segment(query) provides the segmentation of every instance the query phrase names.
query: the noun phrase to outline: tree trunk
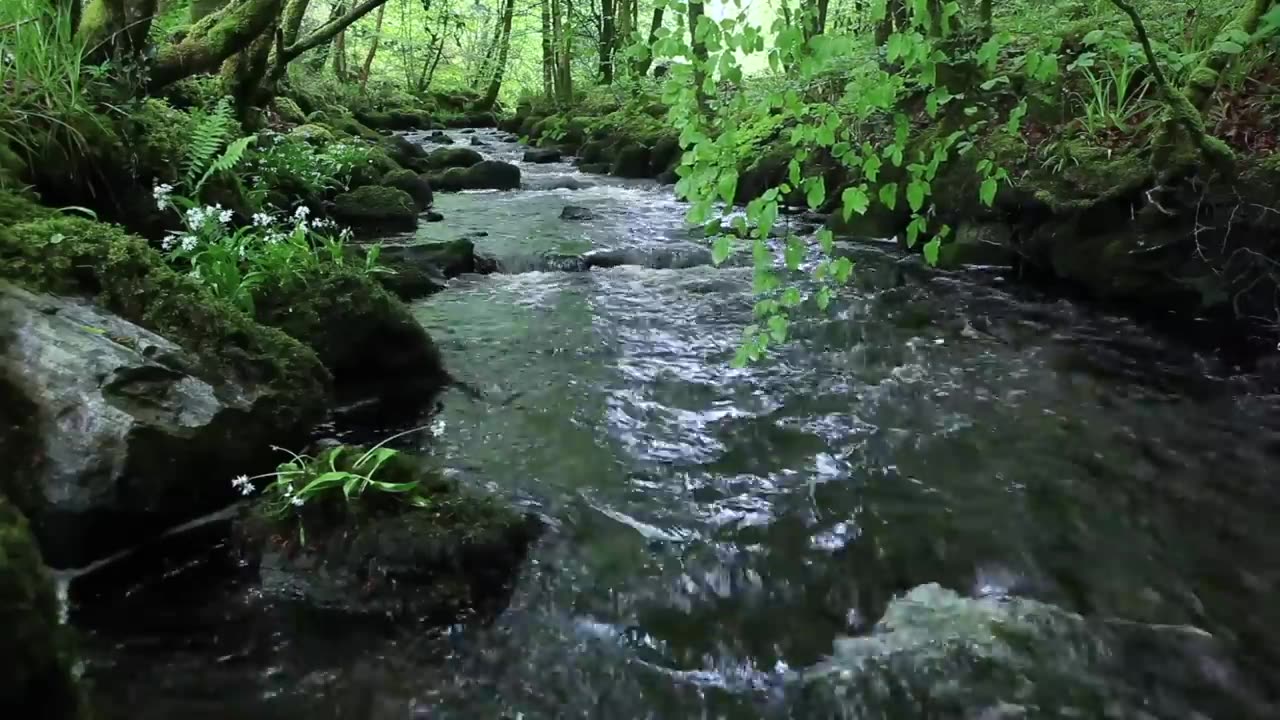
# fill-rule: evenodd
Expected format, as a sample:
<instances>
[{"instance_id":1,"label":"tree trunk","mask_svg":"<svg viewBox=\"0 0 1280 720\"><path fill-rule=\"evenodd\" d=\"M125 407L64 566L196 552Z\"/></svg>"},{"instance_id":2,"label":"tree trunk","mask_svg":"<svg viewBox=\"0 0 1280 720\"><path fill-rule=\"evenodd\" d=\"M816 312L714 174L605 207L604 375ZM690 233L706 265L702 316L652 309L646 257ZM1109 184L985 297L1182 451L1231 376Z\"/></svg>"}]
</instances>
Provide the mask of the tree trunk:
<instances>
[{"instance_id":1,"label":"tree trunk","mask_svg":"<svg viewBox=\"0 0 1280 720\"><path fill-rule=\"evenodd\" d=\"M333 41L333 72L340 82L347 80L347 57L345 41L345 31L340 31L335 37Z\"/></svg>"},{"instance_id":2,"label":"tree trunk","mask_svg":"<svg viewBox=\"0 0 1280 720\"><path fill-rule=\"evenodd\" d=\"M648 51L643 59L637 61L635 70L637 76L644 77L648 73L653 61L653 47L657 43L659 31L662 27L665 6L660 4L654 7L651 23L647 46Z\"/></svg>"},{"instance_id":3,"label":"tree trunk","mask_svg":"<svg viewBox=\"0 0 1280 720\"><path fill-rule=\"evenodd\" d=\"M565 20L571 16L571 0L552 0L552 6L551 10L553 30L556 42L556 59L555 86L557 100L562 107L567 107L572 101L573 94L571 64L571 51L572 47L571 34L566 26Z\"/></svg>"},{"instance_id":4,"label":"tree trunk","mask_svg":"<svg viewBox=\"0 0 1280 720\"><path fill-rule=\"evenodd\" d=\"M156 0L91 0L83 10L77 31L84 40L87 54L93 62L105 60L118 50L129 56L139 56L146 48L147 38L156 9Z\"/></svg>"},{"instance_id":5,"label":"tree trunk","mask_svg":"<svg viewBox=\"0 0 1280 720\"><path fill-rule=\"evenodd\" d=\"M554 95L554 77L555 69L554 38L552 32L550 0L541 0L542 30L542 64L544 97L551 99Z\"/></svg>"},{"instance_id":6,"label":"tree trunk","mask_svg":"<svg viewBox=\"0 0 1280 720\"><path fill-rule=\"evenodd\" d=\"M149 88L154 91L193 74L217 71L224 61L247 47L278 19L283 0L242 0L206 17L191 27L188 33L180 42L161 47L152 66Z\"/></svg>"},{"instance_id":7,"label":"tree trunk","mask_svg":"<svg viewBox=\"0 0 1280 720\"><path fill-rule=\"evenodd\" d=\"M613 59L615 40L615 13L617 9L617 0L601 0L601 20L599 30L599 73L603 84L610 85L613 81Z\"/></svg>"},{"instance_id":8,"label":"tree trunk","mask_svg":"<svg viewBox=\"0 0 1280 720\"><path fill-rule=\"evenodd\" d=\"M360 73L360 90L362 94L366 92L372 66L379 46L385 13L386 7L385 3L379 7L375 25L374 36Z\"/></svg>"},{"instance_id":9,"label":"tree trunk","mask_svg":"<svg viewBox=\"0 0 1280 720\"><path fill-rule=\"evenodd\" d=\"M191 0L189 8L189 17L192 24L198 22L205 17L215 12L220 10L228 4L229 0Z\"/></svg>"},{"instance_id":10,"label":"tree trunk","mask_svg":"<svg viewBox=\"0 0 1280 720\"><path fill-rule=\"evenodd\" d=\"M281 45L279 28L262 33L249 47L234 55L222 64L221 77L224 92L233 99L239 117L242 121L248 118L250 109L260 103L264 104L274 93L273 88L264 88L262 82L267 75L272 47Z\"/></svg>"},{"instance_id":11,"label":"tree trunk","mask_svg":"<svg viewBox=\"0 0 1280 720\"><path fill-rule=\"evenodd\" d=\"M992 0L981 0L980 9L980 24L983 37L990 38L993 34L993 23Z\"/></svg>"},{"instance_id":12,"label":"tree trunk","mask_svg":"<svg viewBox=\"0 0 1280 720\"><path fill-rule=\"evenodd\" d=\"M492 79L485 96L477 106L478 110L485 111L490 110L496 102L501 87L508 58L514 7L514 0L506 0L505 7L502 17L502 25L497 62Z\"/></svg>"}]
</instances>

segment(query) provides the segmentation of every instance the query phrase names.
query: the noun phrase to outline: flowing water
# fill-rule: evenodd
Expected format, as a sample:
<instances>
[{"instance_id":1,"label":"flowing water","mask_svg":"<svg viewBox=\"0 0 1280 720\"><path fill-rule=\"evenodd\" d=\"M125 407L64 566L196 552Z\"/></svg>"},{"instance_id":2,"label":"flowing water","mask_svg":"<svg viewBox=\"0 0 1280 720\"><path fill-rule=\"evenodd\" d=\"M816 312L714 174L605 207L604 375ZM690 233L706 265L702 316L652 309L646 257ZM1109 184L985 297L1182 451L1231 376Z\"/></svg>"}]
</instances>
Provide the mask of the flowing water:
<instances>
[{"instance_id":1,"label":"flowing water","mask_svg":"<svg viewBox=\"0 0 1280 720\"><path fill-rule=\"evenodd\" d=\"M577 174L568 164L524 165L525 189L437 196L444 223L422 226L424 238L468 236L503 265L503 274L464 277L413 307L459 378L483 391L482 400L451 392L445 399L438 436L423 448L452 474L540 514L551 528L532 553L508 610L489 627L399 628L388 634L248 611L253 587L237 580L212 583L203 571L218 548L188 553L120 590L84 590L72 618L89 630L89 675L123 718L684 718L829 717L797 694L787 678L827 657L838 637L867 633L895 596L932 581L966 595L1025 594L1095 619L1204 628L1236 667L1239 682L1274 697L1280 629L1280 399L1260 393L1253 378L1120 318L1013 287L993 269L932 274L871 244L855 249L858 278L825 313L809 313L793 325L793 341L758 366L734 370L729 364L753 308L750 269L669 261L700 255L668 186ZM641 263L566 273L557 259L603 247ZM1178 679L1154 662L1129 679L1153 695L1177 691ZM488 157L517 160L522 148L480 130ZM590 209L589 220L561 220L566 204ZM908 717L868 708L854 717Z\"/></svg>"}]
</instances>

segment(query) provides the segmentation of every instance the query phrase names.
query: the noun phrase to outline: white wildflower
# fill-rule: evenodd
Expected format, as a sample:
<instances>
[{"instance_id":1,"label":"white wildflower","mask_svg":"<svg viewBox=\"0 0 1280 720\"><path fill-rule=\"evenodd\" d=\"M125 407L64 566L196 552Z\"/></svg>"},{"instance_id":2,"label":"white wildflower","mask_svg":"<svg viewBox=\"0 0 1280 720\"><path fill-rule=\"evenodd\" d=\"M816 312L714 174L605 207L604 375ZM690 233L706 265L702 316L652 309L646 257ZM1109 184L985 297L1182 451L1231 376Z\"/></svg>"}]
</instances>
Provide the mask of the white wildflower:
<instances>
[{"instance_id":1,"label":"white wildflower","mask_svg":"<svg viewBox=\"0 0 1280 720\"><path fill-rule=\"evenodd\" d=\"M245 475L240 475L232 480L232 486L244 496L248 496L254 492L254 488L249 478Z\"/></svg>"},{"instance_id":2,"label":"white wildflower","mask_svg":"<svg viewBox=\"0 0 1280 720\"><path fill-rule=\"evenodd\" d=\"M186 234L181 236L180 237L180 246L183 252L188 252L194 250L197 244L197 239L194 235Z\"/></svg>"},{"instance_id":3,"label":"white wildflower","mask_svg":"<svg viewBox=\"0 0 1280 720\"><path fill-rule=\"evenodd\" d=\"M304 221L309 215L311 211L306 205L299 205L294 212L294 218L300 221Z\"/></svg>"},{"instance_id":4,"label":"white wildflower","mask_svg":"<svg viewBox=\"0 0 1280 720\"><path fill-rule=\"evenodd\" d=\"M157 209L164 210L168 206L170 196L174 189L172 185L168 184L161 184L154 187L153 192L153 196L156 202Z\"/></svg>"},{"instance_id":5,"label":"white wildflower","mask_svg":"<svg viewBox=\"0 0 1280 720\"><path fill-rule=\"evenodd\" d=\"M219 213L219 222L224 225L230 223L232 219L234 214L232 210L224 210Z\"/></svg>"},{"instance_id":6,"label":"white wildflower","mask_svg":"<svg viewBox=\"0 0 1280 720\"><path fill-rule=\"evenodd\" d=\"M269 244L273 245L277 244L283 240L283 234L276 232L272 232L265 237L265 241Z\"/></svg>"},{"instance_id":7,"label":"white wildflower","mask_svg":"<svg viewBox=\"0 0 1280 720\"><path fill-rule=\"evenodd\" d=\"M273 221L270 215L260 212L253 215L253 224L258 227L266 227L272 224Z\"/></svg>"},{"instance_id":8,"label":"white wildflower","mask_svg":"<svg viewBox=\"0 0 1280 720\"><path fill-rule=\"evenodd\" d=\"M290 501L292 505L299 507L303 506L306 503L303 497L299 495L295 495Z\"/></svg>"},{"instance_id":9,"label":"white wildflower","mask_svg":"<svg viewBox=\"0 0 1280 720\"><path fill-rule=\"evenodd\" d=\"M161 244L163 250L167 252L171 251L176 245L180 236L171 232L166 237L162 239Z\"/></svg>"},{"instance_id":10,"label":"white wildflower","mask_svg":"<svg viewBox=\"0 0 1280 720\"><path fill-rule=\"evenodd\" d=\"M191 208L185 214L187 227L194 232L199 230L203 225L207 216L204 208Z\"/></svg>"}]
</instances>

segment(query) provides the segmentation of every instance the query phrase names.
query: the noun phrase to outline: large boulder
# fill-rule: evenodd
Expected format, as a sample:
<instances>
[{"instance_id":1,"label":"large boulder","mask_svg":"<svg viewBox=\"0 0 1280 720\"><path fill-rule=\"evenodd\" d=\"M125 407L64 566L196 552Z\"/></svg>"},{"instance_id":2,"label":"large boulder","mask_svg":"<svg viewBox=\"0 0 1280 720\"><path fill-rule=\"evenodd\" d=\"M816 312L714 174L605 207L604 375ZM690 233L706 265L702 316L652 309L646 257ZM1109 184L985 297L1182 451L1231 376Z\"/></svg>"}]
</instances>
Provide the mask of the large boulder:
<instances>
[{"instance_id":1,"label":"large boulder","mask_svg":"<svg viewBox=\"0 0 1280 720\"><path fill-rule=\"evenodd\" d=\"M594 218L594 212L589 208L581 206L567 205L562 210L559 217L563 220L583 221Z\"/></svg>"},{"instance_id":2,"label":"large boulder","mask_svg":"<svg viewBox=\"0 0 1280 720\"><path fill-rule=\"evenodd\" d=\"M519 188L521 183L521 173L517 166L502 161L486 160L467 168L451 168L443 174L432 179L432 186L441 191L453 191L482 189L511 190Z\"/></svg>"},{"instance_id":3,"label":"large boulder","mask_svg":"<svg viewBox=\"0 0 1280 720\"><path fill-rule=\"evenodd\" d=\"M810 691L851 716L990 718L1062 717L1119 718L1156 717L1271 717L1275 708L1264 709L1254 693L1241 685L1211 635L1191 627L1094 620L1037 600L1000 594L971 598L929 583L893 600L869 635L837 639L832 657L799 675ZM1158 676L1145 676L1143 671L1157 665L1165 666ZM1164 687L1161 678L1177 678Z\"/></svg>"},{"instance_id":4,"label":"large boulder","mask_svg":"<svg viewBox=\"0 0 1280 720\"><path fill-rule=\"evenodd\" d=\"M281 96L277 96L272 103L272 109L280 119L286 123L293 125L303 125L308 122L307 118L296 102L287 97Z\"/></svg>"},{"instance_id":5,"label":"large boulder","mask_svg":"<svg viewBox=\"0 0 1280 720\"><path fill-rule=\"evenodd\" d=\"M426 157L425 164L430 169L445 169L457 167L464 168L470 167L483 161L483 156L478 152L469 148L461 147L452 147L435 150Z\"/></svg>"},{"instance_id":6,"label":"large boulder","mask_svg":"<svg viewBox=\"0 0 1280 720\"><path fill-rule=\"evenodd\" d=\"M455 142L453 138L441 131L435 131L424 138L424 141L432 144L451 145Z\"/></svg>"},{"instance_id":7,"label":"large boulder","mask_svg":"<svg viewBox=\"0 0 1280 720\"><path fill-rule=\"evenodd\" d=\"M616 144L603 140L592 140L583 144L578 151L578 158L580 164L611 163L616 155Z\"/></svg>"},{"instance_id":8,"label":"large boulder","mask_svg":"<svg viewBox=\"0 0 1280 720\"><path fill-rule=\"evenodd\" d=\"M307 497L297 506L278 493L267 492L244 513L234 533L234 544L246 567L259 574L261 596L359 620L452 623L465 613L489 618L505 605L529 546L541 529L537 520L467 491L427 470L421 460L399 453L360 466L365 448L332 445L316 452L315 463L292 466L302 472L294 483L297 488L332 468L371 475L377 482L395 485L395 493L370 487L348 500L340 486Z\"/></svg>"},{"instance_id":9,"label":"large boulder","mask_svg":"<svg viewBox=\"0 0 1280 720\"><path fill-rule=\"evenodd\" d=\"M968 222L960 225L952 239L941 246L938 262L939 266L946 268L954 268L966 265L1012 265L1018 258L1012 242L1013 230L1009 225L995 222Z\"/></svg>"},{"instance_id":10,"label":"large boulder","mask_svg":"<svg viewBox=\"0 0 1280 720\"><path fill-rule=\"evenodd\" d=\"M378 399L409 409L419 407L452 381L433 340L404 304L385 290L370 275L362 271L337 269L307 277L305 282L270 289L256 311L260 321L282 331L313 349L332 377L339 402Z\"/></svg>"},{"instance_id":11,"label":"large boulder","mask_svg":"<svg viewBox=\"0 0 1280 720\"><path fill-rule=\"evenodd\" d=\"M623 146L617 153L610 170L610 174L620 177L629 178L646 178L652 176L650 169L651 150L647 147L638 143L630 143Z\"/></svg>"},{"instance_id":12,"label":"large boulder","mask_svg":"<svg viewBox=\"0 0 1280 720\"><path fill-rule=\"evenodd\" d=\"M89 717L83 695L76 682L68 628L60 622L59 603L52 579L46 569L23 515L0 493L0 628L0 657L5 658L7 670L0 677L0 708L4 708L6 717L69 720Z\"/></svg>"},{"instance_id":13,"label":"large boulder","mask_svg":"<svg viewBox=\"0 0 1280 720\"><path fill-rule=\"evenodd\" d=\"M677 136L666 136L657 141L652 150L650 160L650 176L657 177L672 172L679 163L683 152Z\"/></svg>"},{"instance_id":14,"label":"large boulder","mask_svg":"<svg viewBox=\"0 0 1280 720\"><path fill-rule=\"evenodd\" d=\"M402 169L389 172L382 178L381 185L398 189L408 194L414 201L419 211L429 208L433 201L433 195L428 176L418 174L411 170Z\"/></svg>"},{"instance_id":15,"label":"large boulder","mask_svg":"<svg viewBox=\"0 0 1280 720\"><path fill-rule=\"evenodd\" d=\"M412 142L400 135L392 135L381 140L379 145L392 160L402 167L422 172L429 167L425 161L429 154L419 145Z\"/></svg>"},{"instance_id":16,"label":"large boulder","mask_svg":"<svg viewBox=\"0 0 1280 720\"><path fill-rule=\"evenodd\" d=\"M562 153L559 149L553 148L531 148L524 153L522 161L535 164L544 164L560 162L562 158Z\"/></svg>"},{"instance_id":17,"label":"large boulder","mask_svg":"<svg viewBox=\"0 0 1280 720\"><path fill-rule=\"evenodd\" d=\"M82 299L36 294L9 284L0 284L0 443L5 459L4 488L30 517L49 561L58 566L82 565L162 529L221 506L233 498L228 479L250 467L267 463L268 445L279 438L278 405L286 401L265 385L203 376L199 360L173 342Z\"/></svg>"},{"instance_id":18,"label":"large boulder","mask_svg":"<svg viewBox=\"0 0 1280 720\"><path fill-rule=\"evenodd\" d=\"M411 231L417 227L419 209L413 197L403 190L397 188L381 186L363 186L337 196L334 201L333 215L337 220L362 230L373 232L398 231Z\"/></svg>"}]
</instances>

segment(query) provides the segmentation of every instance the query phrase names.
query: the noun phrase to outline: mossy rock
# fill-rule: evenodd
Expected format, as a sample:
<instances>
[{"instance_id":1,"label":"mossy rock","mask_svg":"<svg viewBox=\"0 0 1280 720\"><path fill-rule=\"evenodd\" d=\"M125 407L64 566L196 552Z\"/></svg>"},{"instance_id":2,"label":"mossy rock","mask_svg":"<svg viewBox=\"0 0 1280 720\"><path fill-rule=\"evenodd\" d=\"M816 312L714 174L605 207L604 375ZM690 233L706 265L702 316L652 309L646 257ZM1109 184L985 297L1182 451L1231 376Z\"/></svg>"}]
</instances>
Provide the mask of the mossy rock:
<instances>
[{"instance_id":1,"label":"mossy rock","mask_svg":"<svg viewBox=\"0 0 1280 720\"><path fill-rule=\"evenodd\" d=\"M125 127L136 158L136 169L141 176L172 184L178 180L180 166L177 160L186 156L193 128L191 115L174 108L162 99L150 98L143 101L135 111L129 114Z\"/></svg>"},{"instance_id":2,"label":"mossy rock","mask_svg":"<svg viewBox=\"0 0 1280 720\"><path fill-rule=\"evenodd\" d=\"M287 97L281 96L277 96L272 103L272 108L279 118L290 125L301 125L311 122L295 101Z\"/></svg>"},{"instance_id":3,"label":"mossy rock","mask_svg":"<svg viewBox=\"0 0 1280 720\"><path fill-rule=\"evenodd\" d=\"M674 169L679 163L683 152L677 136L667 136L660 139L653 147L650 158L650 174L656 177Z\"/></svg>"},{"instance_id":4,"label":"mossy rock","mask_svg":"<svg viewBox=\"0 0 1280 720\"><path fill-rule=\"evenodd\" d=\"M344 115L333 118L330 123L331 127L340 132L355 137L375 142L381 140L383 136L373 129L365 125L350 115Z\"/></svg>"},{"instance_id":5,"label":"mossy rock","mask_svg":"<svg viewBox=\"0 0 1280 720\"><path fill-rule=\"evenodd\" d=\"M305 119L305 123L310 124L317 124L321 125L329 123L329 115L322 110L317 110L306 115Z\"/></svg>"},{"instance_id":6,"label":"mossy rock","mask_svg":"<svg viewBox=\"0 0 1280 720\"><path fill-rule=\"evenodd\" d=\"M325 126L309 122L308 124L299 126L290 131L290 136L300 138L310 143L317 145L322 145L335 142L336 138L332 130Z\"/></svg>"},{"instance_id":7,"label":"mossy rock","mask_svg":"<svg viewBox=\"0 0 1280 720\"><path fill-rule=\"evenodd\" d=\"M509 190L519 189L521 182L521 173L519 168L513 164L500 161L486 160L467 168L451 168L441 175L434 176L431 181L434 188L445 192L482 189Z\"/></svg>"},{"instance_id":8,"label":"mossy rock","mask_svg":"<svg viewBox=\"0 0 1280 720\"><path fill-rule=\"evenodd\" d=\"M23 179L28 174L27 162L5 144L0 144L0 194L6 190L16 192L22 190L25 186Z\"/></svg>"},{"instance_id":9,"label":"mossy rock","mask_svg":"<svg viewBox=\"0 0 1280 720\"><path fill-rule=\"evenodd\" d=\"M352 270L333 269L324 271L286 288L270 288L258 306L260 322L277 328L311 348L331 374L340 399L377 397L394 400L417 407L452 381L432 339L404 304L390 294L368 274Z\"/></svg>"},{"instance_id":10,"label":"mossy rock","mask_svg":"<svg viewBox=\"0 0 1280 720\"><path fill-rule=\"evenodd\" d=\"M651 177L650 166L651 151L649 147L638 143L631 143L624 146L619 150L610 170L610 174L620 177L629 178L644 178Z\"/></svg>"},{"instance_id":11,"label":"mossy rock","mask_svg":"<svg viewBox=\"0 0 1280 720\"><path fill-rule=\"evenodd\" d=\"M382 139L379 143L379 147L393 160L402 167L420 172L430 168L425 161L429 154L421 146L400 135L394 135Z\"/></svg>"},{"instance_id":12,"label":"mossy rock","mask_svg":"<svg viewBox=\"0 0 1280 720\"><path fill-rule=\"evenodd\" d=\"M426 167L433 169L467 168L482 162L484 158L480 153L468 147L449 147L435 150L428 155L425 160Z\"/></svg>"},{"instance_id":13,"label":"mossy rock","mask_svg":"<svg viewBox=\"0 0 1280 720\"><path fill-rule=\"evenodd\" d=\"M247 509L234 531L235 546L247 567L262 573L262 594L359 620L426 621L435 624L456 622L463 613L490 618L505 606L528 549L542 528L535 518L462 488L431 470L420 459L401 453L386 460L376 473L379 481L417 486L398 495L370 490L348 502L339 490L310 500L298 511L281 518L260 507ZM330 466L350 470L366 450L360 447L332 446L317 451L316 472Z\"/></svg>"},{"instance_id":14,"label":"mossy rock","mask_svg":"<svg viewBox=\"0 0 1280 720\"><path fill-rule=\"evenodd\" d=\"M585 143L579 148L578 155L580 163L588 164L601 163L611 163L616 155L616 148L615 144L601 140L592 140Z\"/></svg>"},{"instance_id":15,"label":"mossy rock","mask_svg":"<svg viewBox=\"0 0 1280 720\"><path fill-rule=\"evenodd\" d=\"M266 383L278 389L283 398L292 398L280 406L281 426L295 425L316 414L326 398L330 377L311 350L280 332L263 327L189 277L176 273L148 243L116 226L52 212L9 194L0 194L0 277L33 291L69 296L87 296L117 315L177 343L201 359L205 378L212 380L227 377L247 383Z\"/></svg>"},{"instance_id":16,"label":"mossy rock","mask_svg":"<svg viewBox=\"0 0 1280 720\"><path fill-rule=\"evenodd\" d=\"M399 189L409 194L414 200L419 210L423 210L431 206L433 199L433 195L430 183L427 177L406 169L398 169L388 173L382 178L381 185Z\"/></svg>"},{"instance_id":17,"label":"mossy rock","mask_svg":"<svg viewBox=\"0 0 1280 720\"><path fill-rule=\"evenodd\" d=\"M0 677L0 708L6 708L6 716L55 720L77 720L90 717L84 695L76 682L73 668L74 660L68 628L60 622L58 601L53 583L29 530L26 519L4 496L0 494L0 628L0 657L4 657L7 669Z\"/></svg>"},{"instance_id":18,"label":"mossy rock","mask_svg":"<svg viewBox=\"0 0 1280 720\"><path fill-rule=\"evenodd\" d=\"M369 185L339 195L334 201L334 217L340 221L364 230L375 231L410 231L416 228L418 223L418 209L413 198L406 192L397 188Z\"/></svg>"}]
</instances>

